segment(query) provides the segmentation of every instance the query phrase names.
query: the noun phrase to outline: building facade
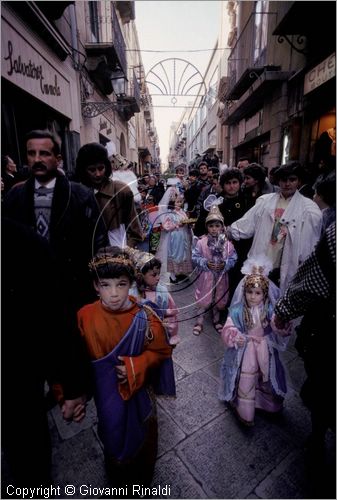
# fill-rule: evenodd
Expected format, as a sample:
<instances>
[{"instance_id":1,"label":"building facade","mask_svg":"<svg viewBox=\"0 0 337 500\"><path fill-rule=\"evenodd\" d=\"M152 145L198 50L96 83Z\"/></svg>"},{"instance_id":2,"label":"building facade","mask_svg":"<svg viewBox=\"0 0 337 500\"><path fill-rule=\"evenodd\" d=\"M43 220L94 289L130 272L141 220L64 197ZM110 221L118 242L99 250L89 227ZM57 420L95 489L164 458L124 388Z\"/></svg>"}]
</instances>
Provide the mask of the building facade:
<instances>
[{"instance_id":1,"label":"building facade","mask_svg":"<svg viewBox=\"0 0 337 500\"><path fill-rule=\"evenodd\" d=\"M250 2L232 2L236 26L228 59L228 71L219 88L218 97L222 104L219 114L222 127L222 142L226 163L235 166L240 156L246 156L270 169L289 160L297 160L312 169L316 169L319 158L319 144L321 135L336 128L335 78L335 53L336 7L335 2L290 2L264 1Z\"/></svg>"},{"instance_id":2,"label":"building facade","mask_svg":"<svg viewBox=\"0 0 337 500\"><path fill-rule=\"evenodd\" d=\"M1 11L2 25L2 62L1 66L2 88L2 152L8 154L22 167L25 162L25 151L24 136L31 128L48 129L59 134L62 140L62 151L65 169L71 174L74 170L77 152L81 145L94 141L105 145L110 153L118 153L134 163L137 171L141 174L144 149L148 148L155 161L159 162L159 147L154 125L149 128L146 118L146 110L152 108L146 97L146 89L142 88L144 71L140 54L136 27L134 2L3 2Z\"/></svg>"}]
</instances>

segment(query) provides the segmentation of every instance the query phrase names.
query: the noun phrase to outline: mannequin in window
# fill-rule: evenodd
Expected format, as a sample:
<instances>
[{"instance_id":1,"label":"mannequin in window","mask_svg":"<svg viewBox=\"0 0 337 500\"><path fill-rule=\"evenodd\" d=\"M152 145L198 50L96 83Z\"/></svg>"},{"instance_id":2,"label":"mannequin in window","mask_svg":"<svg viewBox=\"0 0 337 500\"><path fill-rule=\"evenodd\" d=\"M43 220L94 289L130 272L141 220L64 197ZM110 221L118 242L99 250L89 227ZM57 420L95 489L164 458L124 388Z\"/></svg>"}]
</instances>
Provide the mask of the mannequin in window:
<instances>
[{"instance_id":1,"label":"mannequin in window","mask_svg":"<svg viewBox=\"0 0 337 500\"><path fill-rule=\"evenodd\" d=\"M321 163L321 167L324 167L330 170L335 167L336 155L336 127L331 127L326 130L322 133L317 141L316 146L316 163L319 164Z\"/></svg>"}]
</instances>

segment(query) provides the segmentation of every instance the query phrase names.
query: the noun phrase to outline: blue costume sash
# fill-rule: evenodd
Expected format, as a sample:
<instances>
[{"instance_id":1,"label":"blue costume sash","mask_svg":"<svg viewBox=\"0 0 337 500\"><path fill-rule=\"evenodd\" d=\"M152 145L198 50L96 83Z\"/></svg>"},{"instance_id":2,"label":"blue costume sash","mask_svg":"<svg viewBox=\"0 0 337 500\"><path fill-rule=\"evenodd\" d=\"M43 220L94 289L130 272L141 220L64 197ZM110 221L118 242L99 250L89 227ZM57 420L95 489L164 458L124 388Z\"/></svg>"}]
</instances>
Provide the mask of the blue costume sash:
<instances>
[{"instance_id":1,"label":"blue costume sash","mask_svg":"<svg viewBox=\"0 0 337 500\"><path fill-rule=\"evenodd\" d=\"M124 461L133 457L142 446L146 437L147 425L146 420L152 415L153 409L149 395L145 387L140 388L127 402L121 398L118 389L118 381L115 367L120 363L117 356L137 356L143 353L146 329L149 321L143 305L148 305L156 311L156 305L149 301L138 305L142 308L136 315L129 329L115 348L104 357L92 362L95 380L95 400L98 417L98 433L107 454L120 461ZM175 395L175 385L172 359L167 357L151 375L154 390L156 394Z\"/></svg>"}]
</instances>

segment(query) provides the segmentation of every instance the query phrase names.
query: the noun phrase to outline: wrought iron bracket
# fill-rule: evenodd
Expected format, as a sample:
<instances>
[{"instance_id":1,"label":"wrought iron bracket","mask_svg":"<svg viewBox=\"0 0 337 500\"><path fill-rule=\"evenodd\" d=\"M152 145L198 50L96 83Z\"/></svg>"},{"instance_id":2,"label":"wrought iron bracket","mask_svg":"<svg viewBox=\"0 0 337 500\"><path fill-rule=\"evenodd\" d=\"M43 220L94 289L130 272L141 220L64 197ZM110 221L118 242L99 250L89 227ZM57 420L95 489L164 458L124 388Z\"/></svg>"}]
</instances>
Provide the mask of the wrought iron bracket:
<instances>
[{"instance_id":1,"label":"wrought iron bracket","mask_svg":"<svg viewBox=\"0 0 337 500\"><path fill-rule=\"evenodd\" d=\"M278 36L278 43L283 43L285 39L288 43L295 51L304 55L307 55L307 51L306 51L305 47L300 47L305 41L305 37L302 35L298 35L296 39L297 46L293 43L287 35L283 34Z\"/></svg>"},{"instance_id":2,"label":"wrought iron bracket","mask_svg":"<svg viewBox=\"0 0 337 500\"><path fill-rule=\"evenodd\" d=\"M116 111L122 111L123 105L119 103L113 102L82 102L81 105L82 116L88 118L92 118L97 116L109 110Z\"/></svg>"}]
</instances>

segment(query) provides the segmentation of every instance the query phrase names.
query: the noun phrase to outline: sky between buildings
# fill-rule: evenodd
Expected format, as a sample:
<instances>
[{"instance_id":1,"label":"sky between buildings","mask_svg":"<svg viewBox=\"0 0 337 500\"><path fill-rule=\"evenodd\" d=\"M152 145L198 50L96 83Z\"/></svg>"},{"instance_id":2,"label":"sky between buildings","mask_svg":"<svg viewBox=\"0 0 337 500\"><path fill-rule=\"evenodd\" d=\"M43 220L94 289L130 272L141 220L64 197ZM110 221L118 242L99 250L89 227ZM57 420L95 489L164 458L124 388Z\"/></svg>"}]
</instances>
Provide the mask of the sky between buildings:
<instances>
[{"instance_id":1,"label":"sky between buildings","mask_svg":"<svg viewBox=\"0 0 337 500\"><path fill-rule=\"evenodd\" d=\"M221 1L187 1L181 0L159 1L150 1L136 0L135 5L137 31L146 76L153 66L165 59L172 58L181 58L195 65L203 77L213 50L199 52L187 52L203 49L213 49L218 36L220 24ZM170 96L158 97L153 96L155 126L159 137L160 153L163 172L167 167L167 158L169 150L169 135L171 123L180 119L183 109L168 107L158 107L172 105ZM176 106L186 104L186 98L177 98ZM154 90L153 86L149 85L150 93ZM150 51L166 51L164 52L145 52Z\"/></svg>"}]
</instances>

